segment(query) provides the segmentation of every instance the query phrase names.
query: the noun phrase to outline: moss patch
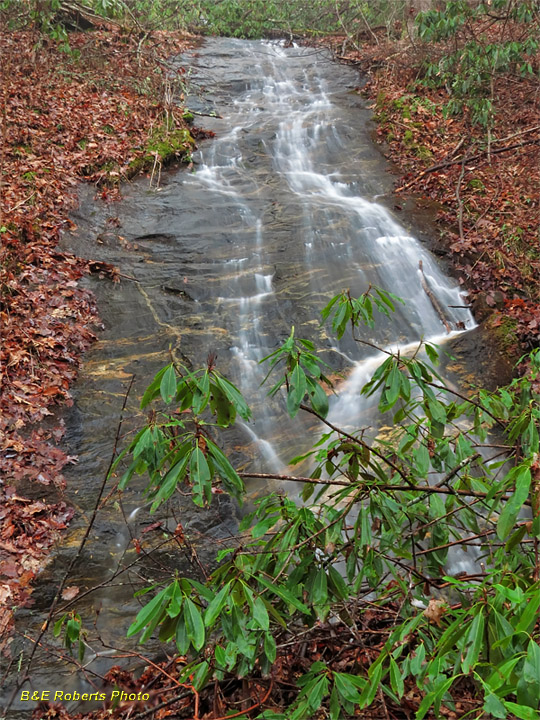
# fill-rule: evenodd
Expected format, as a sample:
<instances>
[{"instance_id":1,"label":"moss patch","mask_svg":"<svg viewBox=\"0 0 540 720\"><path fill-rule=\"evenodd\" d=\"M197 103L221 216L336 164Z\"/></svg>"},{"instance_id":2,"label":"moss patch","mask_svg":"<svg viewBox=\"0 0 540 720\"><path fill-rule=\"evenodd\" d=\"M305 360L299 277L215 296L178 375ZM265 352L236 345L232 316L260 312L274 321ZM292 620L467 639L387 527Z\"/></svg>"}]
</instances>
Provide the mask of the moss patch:
<instances>
[{"instance_id":1,"label":"moss patch","mask_svg":"<svg viewBox=\"0 0 540 720\"><path fill-rule=\"evenodd\" d=\"M423 160L428 161L432 159L433 155L432 151L424 145L417 145L416 148L416 153L417 157Z\"/></svg>"},{"instance_id":2,"label":"moss patch","mask_svg":"<svg viewBox=\"0 0 540 720\"><path fill-rule=\"evenodd\" d=\"M167 165L175 161L190 162L192 153L195 148L195 141L187 127L176 127L168 130L164 124L152 132L142 153L138 155L129 162L125 175L130 178L153 167L156 161L163 166Z\"/></svg>"},{"instance_id":3,"label":"moss patch","mask_svg":"<svg viewBox=\"0 0 540 720\"><path fill-rule=\"evenodd\" d=\"M498 313L493 313L486 321L486 326L490 335L494 340L497 346L501 348L507 358L513 363L517 363L522 354L522 350L518 335L518 323L514 318Z\"/></svg>"}]
</instances>

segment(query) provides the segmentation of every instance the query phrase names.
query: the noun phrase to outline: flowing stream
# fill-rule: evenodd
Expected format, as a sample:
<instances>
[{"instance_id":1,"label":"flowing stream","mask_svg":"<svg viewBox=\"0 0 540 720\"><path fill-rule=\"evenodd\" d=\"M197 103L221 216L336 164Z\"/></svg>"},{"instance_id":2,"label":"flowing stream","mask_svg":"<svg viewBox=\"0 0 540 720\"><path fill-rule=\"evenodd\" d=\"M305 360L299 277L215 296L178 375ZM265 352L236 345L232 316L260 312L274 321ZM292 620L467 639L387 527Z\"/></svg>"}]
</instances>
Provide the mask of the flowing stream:
<instances>
[{"instance_id":1,"label":"flowing stream","mask_svg":"<svg viewBox=\"0 0 540 720\"><path fill-rule=\"evenodd\" d=\"M294 324L298 336L309 338L325 350L324 358L348 376L333 400L329 417L344 426L372 425L372 407L358 393L382 357L345 338L339 345L319 322L319 312L333 295L347 287L356 296L373 283L396 294L406 301L390 319L381 318L366 338L383 346L413 347L423 338L439 344L449 337L422 284L420 260L427 284L443 309L454 338L475 325L456 284L447 277L406 220L400 220L376 199L388 194L392 183L383 158L370 140L369 112L354 89L359 81L357 70L334 65L325 53L263 42L213 39L184 60L191 65L189 106L200 112L222 116L200 118L200 124L216 131L216 139L201 142L193 173L182 169L164 174L159 190L149 188L147 178L126 188L123 202L115 204L96 203L93 188L83 188L76 220L80 229L64 242L77 253L115 263L127 277L120 285L92 280L106 328L89 354L75 392L75 405L66 418L70 451L79 455L79 463L68 472L68 485L79 515L68 540L44 574L34 608L20 614L27 627L41 622L60 576L79 540L110 458L120 412L130 376L136 376L127 411L137 417L123 428L126 432L144 418L137 410L137 397L171 353L202 366L209 352L217 353L219 369L241 388L253 410L254 420L229 433L229 451L235 460L255 471L280 472L292 456L308 449L314 419L288 420L282 397L271 403L260 383L265 374L258 361L284 342ZM139 483L125 493L121 509L111 507L100 513L71 584L83 589L106 579L117 567L135 558L131 538L153 523L142 506ZM118 643L138 606L124 574L112 586L97 591L80 603L90 625L96 607L102 608L96 623L106 643ZM208 513L197 513L186 500L180 519L203 557L212 557L216 544L236 529L237 510L229 499L219 495ZM66 690L88 688L86 678L45 655L36 663L29 689L59 686ZM88 653L89 669L102 673L115 663L110 649L99 644ZM163 554L161 561L178 566L178 556ZM164 517L163 524L174 528L180 517ZM141 574L152 577L151 562ZM18 704L26 718L29 706ZM190 570L186 559L179 571ZM263 486L252 485L253 495Z\"/></svg>"}]
</instances>

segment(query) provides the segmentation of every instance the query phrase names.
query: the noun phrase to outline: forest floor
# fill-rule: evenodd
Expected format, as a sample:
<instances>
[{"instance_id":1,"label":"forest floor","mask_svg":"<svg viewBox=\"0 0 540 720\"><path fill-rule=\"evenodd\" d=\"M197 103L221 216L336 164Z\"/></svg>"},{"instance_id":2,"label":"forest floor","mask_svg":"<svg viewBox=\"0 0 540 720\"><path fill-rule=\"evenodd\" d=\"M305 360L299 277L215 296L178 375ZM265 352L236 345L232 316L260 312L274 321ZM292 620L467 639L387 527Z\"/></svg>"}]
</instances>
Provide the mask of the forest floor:
<instances>
[{"instance_id":1,"label":"forest floor","mask_svg":"<svg viewBox=\"0 0 540 720\"><path fill-rule=\"evenodd\" d=\"M526 352L540 344L540 90L537 77L522 77L511 71L494 79L495 117L489 142L486 128L472 123L468 111L448 117L443 110L450 97L445 89L431 89L421 82L422 61L429 58L432 63L443 53L444 45L413 45L411 40L389 41L381 33L378 43L364 44L360 50L347 53L343 60L356 63L368 76L361 93L370 100L376 123L375 139L383 145L385 154L395 165L400 176L395 185L395 209L400 211L407 196L412 196L419 207L435 207L440 228L440 246L452 261L478 321L485 320L494 337L515 362ZM538 68L540 57L532 60Z\"/></svg>"},{"instance_id":2,"label":"forest floor","mask_svg":"<svg viewBox=\"0 0 540 720\"><path fill-rule=\"evenodd\" d=\"M164 60L194 44L194 38L156 32L143 46L134 35L101 30L70 35L71 53L60 52L54 42L32 32L0 33L1 150L0 155L0 320L2 331L0 354L0 475L5 479L0 488L0 648L7 640L12 620L11 608L31 603L32 582L56 538L72 517L72 511L62 498L64 465L75 461L58 446L64 433L63 421L54 420L53 406L71 405L70 391L84 352L93 340L98 317L91 294L77 284L83 274L93 272L118 280L115 269L101 262L84 261L58 249L61 230L72 227L68 214L76 203L77 185L82 181L94 183L98 201L111 204L111 223L115 223L114 201L120 197L120 182L146 169L151 173L173 159L189 160L197 131L189 127L175 102L182 97L183 70L171 71Z\"/></svg>"}]
</instances>

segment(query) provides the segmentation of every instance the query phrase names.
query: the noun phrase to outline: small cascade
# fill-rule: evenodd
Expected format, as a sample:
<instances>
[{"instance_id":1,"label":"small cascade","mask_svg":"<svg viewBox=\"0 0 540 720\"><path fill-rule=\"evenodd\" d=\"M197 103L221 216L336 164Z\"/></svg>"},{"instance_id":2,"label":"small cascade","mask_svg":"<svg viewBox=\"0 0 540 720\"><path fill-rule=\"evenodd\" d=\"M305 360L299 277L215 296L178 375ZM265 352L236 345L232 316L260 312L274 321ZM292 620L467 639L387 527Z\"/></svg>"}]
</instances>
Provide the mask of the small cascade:
<instances>
[{"instance_id":1,"label":"small cascade","mask_svg":"<svg viewBox=\"0 0 540 720\"><path fill-rule=\"evenodd\" d=\"M364 386L371 378L376 370L388 357L388 352L397 353L405 357L417 352L419 348L419 341L413 341L408 343L391 345L381 349L381 352L373 353L360 361L356 362L346 381L340 389L337 397L332 401L328 417L329 421L346 430L354 430L362 426L367 410L376 404L372 397L361 396L361 391ZM439 334L424 339L431 345L440 345L450 338L458 335L460 331L454 331L449 334Z\"/></svg>"},{"instance_id":2,"label":"small cascade","mask_svg":"<svg viewBox=\"0 0 540 720\"><path fill-rule=\"evenodd\" d=\"M240 425L250 439L256 446L259 450L262 462L262 466L265 472L280 474L284 468L284 463L279 457L272 444L263 438L259 437L253 429L247 424L242 422Z\"/></svg>"}]
</instances>

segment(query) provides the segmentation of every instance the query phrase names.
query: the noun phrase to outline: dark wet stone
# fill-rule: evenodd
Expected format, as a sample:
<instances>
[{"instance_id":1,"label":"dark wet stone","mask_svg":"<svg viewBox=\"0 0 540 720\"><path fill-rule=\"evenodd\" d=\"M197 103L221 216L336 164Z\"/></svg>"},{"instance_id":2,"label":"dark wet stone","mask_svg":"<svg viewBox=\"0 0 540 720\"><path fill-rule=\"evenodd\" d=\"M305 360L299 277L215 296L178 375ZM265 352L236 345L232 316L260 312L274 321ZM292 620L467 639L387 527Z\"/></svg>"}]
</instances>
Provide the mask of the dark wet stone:
<instances>
[{"instance_id":1,"label":"dark wet stone","mask_svg":"<svg viewBox=\"0 0 540 720\"><path fill-rule=\"evenodd\" d=\"M458 361L461 367L459 373L463 379L463 388L470 385L483 386L492 390L511 381L515 362L515 356L505 352L500 343L496 342L492 332L485 325L481 325L468 332L450 339L447 344L447 349Z\"/></svg>"},{"instance_id":2,"label":"dark wet stone","mask_svg":"<svg viewBox=\"0 0 540 720\"><path fill-rule=\"evenodd\" d=\"M172 234L149 233L149 234L137 236L133 238L133 243L148 242L154 242L171 243L176 240L176 236Z\"/></svg>"},{"instance_id":3,"label":"dark wet stone","mask_svg":"<svg viewBox=\"0 0 540 720\"><path fill-rule=\"evenodd\" d=\"M183 288L174 286L171 284L164 284L161 286L164 292L180 296L186 300L193 301L193 297Z\"/></svg>"}]
</instances>

